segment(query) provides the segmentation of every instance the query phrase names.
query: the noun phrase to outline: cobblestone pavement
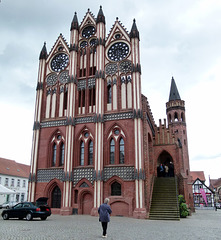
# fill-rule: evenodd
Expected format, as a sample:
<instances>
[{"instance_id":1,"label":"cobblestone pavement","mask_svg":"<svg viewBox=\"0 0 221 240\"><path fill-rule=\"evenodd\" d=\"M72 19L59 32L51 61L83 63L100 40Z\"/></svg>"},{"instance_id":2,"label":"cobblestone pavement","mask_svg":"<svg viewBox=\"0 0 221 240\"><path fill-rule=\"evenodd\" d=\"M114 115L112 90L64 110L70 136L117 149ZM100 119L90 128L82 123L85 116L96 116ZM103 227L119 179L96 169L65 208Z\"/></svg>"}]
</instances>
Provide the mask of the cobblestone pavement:
<instances>
[{"instance_id":1,"label":"cobblestone pavement","mask_svg":"<svg viewBox=\"0 0 221 240\"><path fill-rule=\"evenodd\" d=\"M156 221L152 220L145 220L122 217L111 217L111 221L108 225L107 235L108 234L107 239L114 240L133 240L140 239L145 240L149 239L154 240L160 240L164 239L169 240L177 240L181 239L184 240L201 239L206 240L210 239L215 240L221 239L221 230L220 226L221 220L221 209L216 211L212 210L198 210L186 219L182 219L179 221L168 221L160 220ZM82 215L73 215L69 216L51 215L45 222L37 219L30 221L13 219L9 220L4 220L0 217L0 240L49 240L93 240L102 239L101 237L102 229L97 217Z\"/></svg>"}]
</instances>

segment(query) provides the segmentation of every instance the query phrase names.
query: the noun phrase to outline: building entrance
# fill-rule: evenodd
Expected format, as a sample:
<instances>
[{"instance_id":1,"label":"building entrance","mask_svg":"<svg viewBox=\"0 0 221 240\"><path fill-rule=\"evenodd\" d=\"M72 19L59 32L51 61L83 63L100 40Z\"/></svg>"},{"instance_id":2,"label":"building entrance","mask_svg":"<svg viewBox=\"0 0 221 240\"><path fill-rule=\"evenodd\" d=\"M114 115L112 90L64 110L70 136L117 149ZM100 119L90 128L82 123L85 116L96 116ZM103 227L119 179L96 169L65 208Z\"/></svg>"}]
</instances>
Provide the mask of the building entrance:
<instances>
[{"instance_id":1,"label":"building entrance","mask_svg":"<svg viewBox=\"0 0 221 240\"><path fill-rule=\"evenodd\" d=\"M173 160L171 156L168 152L164 151L160 154L160 155L157 162L157 177L174 177L174 167Z\"/></svg>"}]
</instances>

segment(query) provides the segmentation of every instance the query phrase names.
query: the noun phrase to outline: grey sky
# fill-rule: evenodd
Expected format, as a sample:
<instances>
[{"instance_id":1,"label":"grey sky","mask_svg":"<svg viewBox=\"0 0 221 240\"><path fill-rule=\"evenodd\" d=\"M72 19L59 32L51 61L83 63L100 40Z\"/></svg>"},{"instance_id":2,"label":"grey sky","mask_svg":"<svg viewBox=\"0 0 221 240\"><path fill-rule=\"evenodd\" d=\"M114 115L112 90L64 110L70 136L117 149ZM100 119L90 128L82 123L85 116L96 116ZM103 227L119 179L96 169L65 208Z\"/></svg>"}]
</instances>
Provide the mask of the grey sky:
<instances>
[{"instance_id":1,"label":"grey sky","mask_svg":"<svg viewBox=\"0 0 221 240\"><path fill-rule=\"evenodd\" d=\"M221 160L220 139L221 131L218 125L221 113L217 106L220 102L221 53L220 49L221 39L221 2L217 0L161 0L113 1L96 0L92 1L48 0L31 1L25 0L14 1L10 0L1 0L0 5L0 95L0 103L1 115L0 122L2 137L0 141L0 156L28 164L30 164L32 131L38 67L38 60L41 49L46 40L48 53L61 32L69 44L70 25L76 10L79 22L80 23L89 8L96 17L101 4L106 18L106 34L107 36L117 16L129 32L135 17L140 36L140 43L142 74L142 93L148 98L157 126L159 118L166 118L166 112L165 103L168 101L171 79L174 76L181 98L186 101L186 111L189 151L191 170L204 170L207 179L209 174L213 178L221 177L217 167ZM13 148L9 147L13 142Z\"/></svg>"}]
</instances>

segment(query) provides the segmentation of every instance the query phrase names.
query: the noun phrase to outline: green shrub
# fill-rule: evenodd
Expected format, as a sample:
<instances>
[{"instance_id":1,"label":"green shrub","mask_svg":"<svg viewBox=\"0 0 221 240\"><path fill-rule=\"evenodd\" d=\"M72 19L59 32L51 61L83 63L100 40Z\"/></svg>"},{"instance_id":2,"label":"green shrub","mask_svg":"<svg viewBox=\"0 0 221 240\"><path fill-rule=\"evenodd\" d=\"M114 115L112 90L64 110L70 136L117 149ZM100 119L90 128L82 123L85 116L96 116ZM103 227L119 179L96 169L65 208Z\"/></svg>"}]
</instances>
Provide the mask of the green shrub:
<instances>
[{"instance_id":1,"label":"green shrub","mask_svg":"<svg viewBox=\"0 0 221 240\"><path fill-rule=\"evenodd\" d=\"M185 203L186 202L183 195L178 195L178 200L179 206L181 203Z\"/></svg>"},{"instance_id":2,"label":"green shrub","mask_svg":"<svg viewBox=\"0 0 221 240\"><path fill-rule=\"evenodd\" d=\"M186 218L189 214L189 212L187 206L185 202L186 202L183 195L179 195L178 198L179 205L180 215L181 218Z\"/></svg>"},{"instance_id":3,"label":"green shrub","mask_svg":"<svg viewBox=\"0 0 221 240\"><path fill-rule=\"evenodd\" d=\"M186 203L181 203L180 206L180 217L182 218L186 218L189 214L189 213Z\"/></svg>"}]
</instances>

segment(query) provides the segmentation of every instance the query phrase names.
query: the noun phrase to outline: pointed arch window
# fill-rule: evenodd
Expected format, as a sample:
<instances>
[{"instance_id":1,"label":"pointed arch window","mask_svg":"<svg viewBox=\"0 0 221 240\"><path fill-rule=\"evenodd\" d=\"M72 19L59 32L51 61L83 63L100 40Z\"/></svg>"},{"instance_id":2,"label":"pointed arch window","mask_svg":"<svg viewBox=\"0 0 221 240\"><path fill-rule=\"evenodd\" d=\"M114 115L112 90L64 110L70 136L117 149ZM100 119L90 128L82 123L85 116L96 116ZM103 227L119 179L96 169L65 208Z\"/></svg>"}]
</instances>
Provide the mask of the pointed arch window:
<instances>
[{"instance_id":1,"label":"pointed arch window","mask_svg":"<svg viewBox=\"0 0 221 240\"><path fill-rule=\"evenodd\" d=\"M125 153L124 150L125 150L124 147L124 142L123 138L120 139L119 152L119 162L120 164L124 164Z\"/></svg>"},{"instance_id":2,"label":"pointed arch window","mask_svg":"<svg viewBox=\"0 0 221 240\"><path fill-rule=\"evenodd\" d=\"M110 164L114 164L115 162L115 142L113 138L112 138L110 142Z\"/></svg>"},{"instance_id":3,"label":"pointed arch window","mask_svg":"<svg viewBox=\"0 0 221 240\"><path fill-rule=\"evenodd\" d=\"M185 122L185 116L183 112L181 114L181 118L182 122Z\"/></svg>"},{"instance_id":4,"label":"pointed arch window","mask_svg":"<svg viewBox=\"0 0 221 240\"><path fill-rule=\"evenodd\" d=\"M117 182L114 182L111 186L111 196L121 196L121 184Z\"/></svg>"},{"instance_id":5,"label":"pointed arch window","mask_svg":"<svg viewBox=\"0 0 221 240\"><path fill-rule=\"evenodd\" d=\"M67 88L64 94L64 110L67 110L67 105L68 93Z\"/></svg>"},{"instance_id":6,"label":"pointed arch window","mask_svg":"<svg viewBox=\"0 0 221 240\"><path fill-rule=\"evenodd\" d=\"M89 144L88 155L88 165L93 165L93 141L90 140Z\"/></svg>"},{"instance_id":7,"label":"pointed arch window","mask_svg":"<svg viewBox=\"0 0 221 240\"><path fill-rule=\"evenodd\" d=\"M63 166L64 164L64 144L62 141L60 148L60 166Z\"/></svg>"},{"instance_id":8,"label":"pointed arch window","mask_svg":"<svg viewBox=\"0 0 221 240\"><path fill-rule=\"evenodd\" d=\"M55 142L53 145L53 153L52 162L52 166L55 166L56 164L56 156L57 146Z\"/></svg>"},{"instance_id":9,"label":"pointed arch window","mask_svg":"<svg viewBox=\"0 0 221 240\"><path fill-rule=\"evenodd\" d=\"M83 166L84 164L84 143L85 142L81 141L80 148L80 165Z\"/></svg>"},{"instance_id":10,"label":"pointed arch window","mask_svg":"<svg viewBox=\"0 0 221 240\"><path fill-rule=\"evenodd\" d=\"M174 116L174 120L175 122L179 121L177 112L175 112Z\"/></svg>"},{"instance_id":11,"label":"pointed arch window","mask_svg":"<svg viewBox=\"0 0 221 240\"><path fill-rule=\"evenodd\" d=\"M111 84L109 84L107 88L107 103L111 103L112 97L112 91Z\"/></svg>"},{"instance_id":12,"label":"pointed arch window","mask_svg":"<svg viewBox=\"0 0 221 240\"><path fill-rule=\"evenodd\" d=\"M81 136L78 143L78 157L79 161L75 162L75 166L77 163L77 166L85 166L85 167L89 165L93 165L94 163L94 149L93 135L87 130L89 129L86 129L82 131L80 136Z\"/></svg>"},{"instance_id":13,"label":"pointed arch window","mask_svg":"<svg viewBox=\"0 0 221 240\"><path fill-rule=\"evenodd\" d=\"M171 114L169 114L169 123L173 122L172 121Z\"/></svg>"}]
</instances>

